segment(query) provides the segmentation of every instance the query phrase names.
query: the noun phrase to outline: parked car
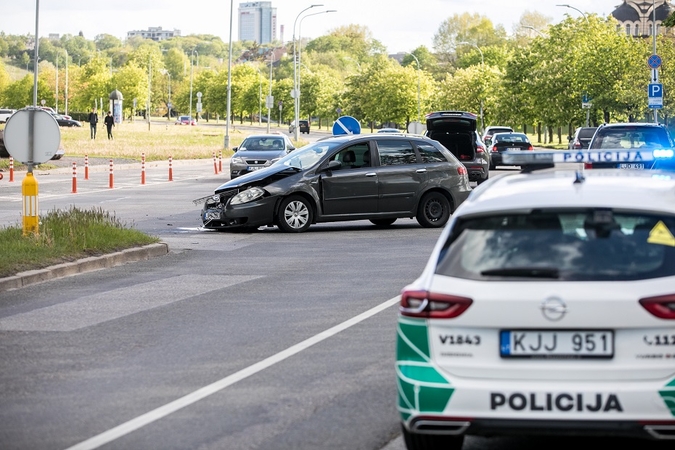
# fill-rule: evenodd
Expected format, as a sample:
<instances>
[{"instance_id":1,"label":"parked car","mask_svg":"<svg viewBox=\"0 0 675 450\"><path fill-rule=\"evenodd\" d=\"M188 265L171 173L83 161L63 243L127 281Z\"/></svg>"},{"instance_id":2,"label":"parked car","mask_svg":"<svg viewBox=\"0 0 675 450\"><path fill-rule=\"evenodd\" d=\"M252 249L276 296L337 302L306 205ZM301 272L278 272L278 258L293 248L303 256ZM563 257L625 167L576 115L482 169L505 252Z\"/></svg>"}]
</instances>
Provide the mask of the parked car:
<instances>
[{"instance_id":1,"label":"parked car","mask_svg":"<svg viewBox=\"0 0 675 450\"><path fill-rule=\"evenodd\" d=\"M0 123L6 123L7 121L16 111L15 109L0 109Z\"/></svg>"},{"instance_id":2,"label":"parked car","mask_svg":"<svg viewBox=\"0 0 675 450\"><path fill-rule=\"evenodd\" d=\"M48 112L53 115L60 114L52 108L51 107L41 106L40 108ZM68 115L64 114L61 115L64 117L64 118L69 120L73 118L72 117Z\"/></svg>"},{"instance_id":3,"label":"parked car","mask_svg":"<svg viewBox=\"0 0 675 450\"><path fill-rule=\"evenodd\" d=\"M523 435L628 437L663 440L664 449L675 428L675 177L659 172L608 170L553 170L497 177L481 186L456 210L417 279L402 289L398 318L395 374L398 394L397 404L407 450L441 449L461 450L465 435ZM540 156L532 152L521 152L520 156Z\"/></svg>"},{"instance_id":4,"label":"parked car","mask_svg":"<svg viewBox=\"0 0 675 450\"><path fill-rule=\"evenodd\" d=\"M426 116L426 130L424 135L439 142L449 150L458 160L464 164L468 171L470 181L475 181L480 184L489 178L490 158L477 132L477 116L472 113L460 111L440 111L431 113Z\"/></svg>"},{"instance_id":5,"label":"parked car","mask_svg":"<svg viewBox=\"0 0 675 450\"><path fill-rule=\"evenodd\" d=\"M230 178L232 179L245 174L271 165L295 149L295 147L290 139L286 135L280 134L272 134L250 135L244 139L238 147L233 148L234 152L230 160Z\"/></svg>"},{"instance_id":6,"label":"parked car","mask_svg":"<svg viewBox=\"0 0 675 450\"><path fill-rule=\"evenodd\" d=\"M572 136L568 136L568 149L587 149L592 138L594 134L598 127L578 127Z\"/></svg>"},{"instance_id":7,"label":"parked car","mask_svg":"<svg viewBox=\"0 0 675 450\"><path fill-rule=\"evenodd\" d=\"M612 123L602 125L597 129L589 145L589 150L647 151L645 157L653 156L653 151L668 151L672 154L675 144L664 125L653 123ZM615 167L625 169L635 169L640 170L654 168L656 162L672 165L672 158L656 158L642 161L618 162L594 161L585 163L587 168L600 168Z\"/></svg>"},{"instance_id":8,"label":"parked car","mask_svg":"<svg viewBox=\"0 0 675 450\"><path fill-rule=\"evenodd\" d=\"M355 220L369 220L377 226L389 226L399 218L415 217L423 227L441 227L446 224L451 214L468 196L471 191L466 168L444 147L436 141L418 136L371 134L367 135L345 135L321 140L291 152L276 163L232 180L218 187L214 194L194 201L203 203L201 217L205 228L227 230L253 230L261 226L275 225L285 232L303 232L313 223Z\"/></svg>"},{"instance_id":9,"label":"parked car","mask_svg":"<svg viewBox=\"0 0 675 450\"><path fill-rule=\"evenodd\" d=\"M59 126L64 127L80 127L82 126L81 122L72 119L66 118L66 116L58 114L52 114Z\"/></svg>"},{"instance_id":10,"label":"parked car","mask_svg":"<svg viewBox=\"0 0 675 450\"><path fill-rule=\"evenodd\" d=\"M195 119L191 119L190 116L179 116L176 122L175 121L175 125L191 125L195 127L196 123Z\"/></svg>"},{"instance_id":11,"label":"parked car","mask_svg":"<svg viewBox=\"0 0 675 450\"><path fill-rule=\"evenodd\" d=\"M508 132L506 133L497 133L492 136L492 143L489 148L491 159L491 169L495 169L497 165L505 165L501 154L505 151L520 151L524 150L528 151L532 151L533 147L526 134L520 133Z\"/></svg>"},{"instance_id":12,"label":"parked car","mask_svg":"<svg viewBox=\"0 0 675 450\"><path fill-rule=\"evenodd\" d=\"M482 140L488 148L492 143L492 136L497 133L512 132L514 131L513 128L506 126L487 126L482 136Z\"/></svg>"},{"instance_id":13,"label":"parked car","mask_svg":"<svg viewBox=\"0 0 675 450\"><path fill-rule=\"evenodd\" d=\"M298 121L299 125L299 132L309 134L310 132L310 124L308 120L300 120ZM289 124L289 133L294 133L295 129L294 123Z\"/></svg>"}]
</instances>

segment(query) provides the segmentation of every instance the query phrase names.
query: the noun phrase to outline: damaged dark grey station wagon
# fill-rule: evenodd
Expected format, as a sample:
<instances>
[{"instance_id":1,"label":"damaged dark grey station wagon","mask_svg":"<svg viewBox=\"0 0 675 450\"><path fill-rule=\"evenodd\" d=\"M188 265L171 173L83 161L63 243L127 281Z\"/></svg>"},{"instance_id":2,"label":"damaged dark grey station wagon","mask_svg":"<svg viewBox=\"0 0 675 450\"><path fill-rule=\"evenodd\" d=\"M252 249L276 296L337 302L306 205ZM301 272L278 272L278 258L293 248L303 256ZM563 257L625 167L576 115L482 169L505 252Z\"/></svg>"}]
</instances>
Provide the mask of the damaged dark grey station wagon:
<instances>
[{"instance_id":1,"label":"damaged dark grey station wagon","mask_svg":"<svg viewBox=\"0 0 675 450\"><path fill-rule=\"evenodd\" d=\"M444 147L437 141L420 136L371 134L333 137L310 144L287 155L274 164L231 180L218 187L213 195L195 201L203 204L201 215L204 227L208 229L252 231L262 226L276 226L284 232L303 232L313 223L357 220L370 220L375 226L389 226L399 218L415 218L424 227L441 227L445 225L453 211L465 200L471 191L466 168Z\"/></svg>"}]
</instances>

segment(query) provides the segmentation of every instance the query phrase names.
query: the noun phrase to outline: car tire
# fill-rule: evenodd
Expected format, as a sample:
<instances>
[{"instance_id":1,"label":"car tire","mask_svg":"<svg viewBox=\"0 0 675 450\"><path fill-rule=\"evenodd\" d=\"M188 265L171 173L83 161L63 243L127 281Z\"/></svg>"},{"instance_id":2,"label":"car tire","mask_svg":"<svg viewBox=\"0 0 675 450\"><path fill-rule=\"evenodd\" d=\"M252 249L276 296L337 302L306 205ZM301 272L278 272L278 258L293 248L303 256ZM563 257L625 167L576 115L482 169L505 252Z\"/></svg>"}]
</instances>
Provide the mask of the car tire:
<instances>
[{"instance_id":1,"label":"car tire","mask_svg":"<svg viewBox=\"0 0 675 450\"><path fill-rule=\"evenodd\" d=\"M395 218L390 218L388 219L370 219L371 223L372 223L378 227L387 227L393 224L397 219Z\"/></svg>"},{"instance_id":2,"label":"car tire","mask_svg":"<svg viewBox=\"0 0 675 450\"><path fill-rule=\"evenodd\" d=\"M489 170L494 170L496 169L496 165L492 162L492 159L489 164Z\"/></svg>"},{"instance_id":3,"label":"car tire","mask_svg":"<svg viewBox=\"0 0 675 450\"><path fill-rule=\"evenodd\" d=\"M417 220L422 227L429 228L436 228L444 226L447 222L451 213L451 208L450 201L441 192L427 192L422 198L418 206L418 210L416 216Z\"/></svg>"},{"instance_id":4,"label":"car tire","mask_svg":"<svg viewBox=\"0 0 675 450\"><path fill-rule=\"evenodd\" d=\"M412 433L408 431L402 426L404 440L407 450L461 450L464 439L464 435L436 435Z\"/></svg>"},{"instance_id":5,"label":"car tire","mask_svg":"<svg viewBox=\"0 0 675 450\"><path fill-rule=\"evenodd\" d=\"M281 202L277 215L277 224L280 229L285 232L303 232L307 230L311 224L313 219L313 213L312 208L308 200L298 195L293 195L286 198Z\"/></svg>"}]
</instances>

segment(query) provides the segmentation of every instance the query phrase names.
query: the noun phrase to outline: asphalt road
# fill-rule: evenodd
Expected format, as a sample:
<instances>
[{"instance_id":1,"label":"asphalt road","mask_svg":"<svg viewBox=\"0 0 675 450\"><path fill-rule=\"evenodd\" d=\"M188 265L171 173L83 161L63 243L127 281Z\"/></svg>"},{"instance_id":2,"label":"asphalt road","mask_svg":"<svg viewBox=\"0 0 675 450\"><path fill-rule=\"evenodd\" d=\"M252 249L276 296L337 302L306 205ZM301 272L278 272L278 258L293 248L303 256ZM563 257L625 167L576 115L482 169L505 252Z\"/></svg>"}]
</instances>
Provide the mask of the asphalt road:
<instances>
[{"instance_id":1,"label":"asphalt road","mask_svg":"<svg viewBox=\"0 0 675 450\"><path fill-rule=\"evenodd\" d=\"M87 181L78 176L77 193L71 193L72 175L69 169L37 173L42 211L74 205L82 208L99 207L168 243L171 251L167 256L0 293L0 448L5 449L326 449L403 450L395 404L394 361L396 298L402 287L420 273L440 231L421 228L414 220L399 220L391 229L377 229L366 222L315 225L303 234L283 234L275 228L264 228L255 233L219 233L200 230L199 209L191 200L207 195L227 177L214 173L212 161L174 161L172 181L168 181L168 162L151 163L146 170L146 185L140 185L140 164L121 165L114 170L114 186L110 189L108 167L93 168ZM519 449L618 446L626 441L529 438L468 438L465 449ZM0 226L20 222L22 174L17 174L15 183L0 183Z\"/></svg>"}]
</instances>

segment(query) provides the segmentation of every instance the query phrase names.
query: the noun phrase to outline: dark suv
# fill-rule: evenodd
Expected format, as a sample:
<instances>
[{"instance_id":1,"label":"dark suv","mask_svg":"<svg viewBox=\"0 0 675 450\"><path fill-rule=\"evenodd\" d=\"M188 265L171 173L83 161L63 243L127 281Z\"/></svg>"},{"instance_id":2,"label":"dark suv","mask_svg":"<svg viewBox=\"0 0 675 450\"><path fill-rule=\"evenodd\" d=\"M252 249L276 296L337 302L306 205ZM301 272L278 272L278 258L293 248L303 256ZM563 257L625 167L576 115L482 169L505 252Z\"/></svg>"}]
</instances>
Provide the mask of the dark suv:
<instances>
[{"instance_id":1,"label":"dark suv","mask_svg":"<svg viewBox=\"0 0 675 450\"><path fill-rule=\"evenodd\" d=\"M572 150L587 149L589 146L590 142L594 135L598 127L577 127L575 132L572 136L568 136L568 149Z\"/></svg>"},{"instance_id":2,"label":"dark suv","mask_svg":"<svg viewBox=\"0 0 675 450\"><path fill-rule=\"evenodd\" d=\"M651 153L657 150L673 150L674 144L667 130L663 125L654 123L615 123L601 125L596 131L589 145L589 150L605 150L636 151L646 150ZM663 159L655 158L652 162L651 158L642 163L630 162L595 162L586 164L587 168L609 168L638 169L663 168L673 163L673 157ZM655 157L659 153L653 153Z\"/></svg>"},{"instance_id":3,"label":"dark suv","mask_svg":"<svg viewBox=\"0 0 675 450\"><path fill-rule=\"evenodd\" d=\"M215 193L194 202L204 202L201 217L205 228L228 230L254 230L258 227L276 225L284 232L303 232L313 223L357 220L368 220L377 226L389 226L399 218L415 218L423 227L441 227L446 224L452 212L467 198L471 191L466 168L441 144L429 138L411 135L370 134L366 135L349 135L327 138L293 151L272 165L236 178L216 188Z\"/></svg>"},{"instance_id":4,"label":"dark suv","mask_svg":"<svg viewBox=\"0 0 675 450\"><path fill-rule=\"evenodd\" d=\"M490 156L476 131L477 127L477 116L473 113L458 111L440 111L431 113L426 116L426 130L425 135L439 142L445 147L467 168L470 181L475 181L479 184L489 178Z\"/></svg>"}]
</instances>

